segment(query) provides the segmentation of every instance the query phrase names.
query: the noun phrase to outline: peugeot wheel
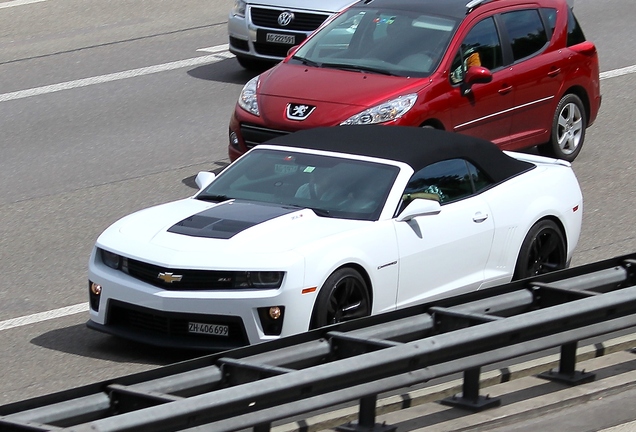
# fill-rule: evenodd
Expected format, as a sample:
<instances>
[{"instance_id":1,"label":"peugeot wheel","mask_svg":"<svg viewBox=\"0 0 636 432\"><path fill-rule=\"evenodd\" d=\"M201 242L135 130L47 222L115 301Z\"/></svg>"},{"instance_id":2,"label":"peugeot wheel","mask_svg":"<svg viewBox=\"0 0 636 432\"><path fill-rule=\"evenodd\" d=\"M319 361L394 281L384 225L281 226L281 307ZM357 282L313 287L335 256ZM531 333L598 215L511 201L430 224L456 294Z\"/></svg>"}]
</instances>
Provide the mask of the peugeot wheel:
<instances>
[{"instance_id":1,"label":"peugeot wheel","mask_svg":"<svg viewBox=\"0 0 636 432\"><path fill-rule=\"evenodd\" d=\"M565 268L567 259L566 243L562 232L558 225L553 221L549 220L543 220L536 223L529 231L522 244L515 268L513 280L516 280L538 275Z\"/></svg>"},{"instance_id":2,"label":"peugeot wheel","mask_svg":"<svg viewBox=\"0 0 636 432\"><path fill-rule=\"evenodd\" d=\"M560 101L555 112L552 125L551 140L547 143L538 147L540 153L542 154L571 162L577 157L580 152L584 142L587 124L585 109L579 97L573 94L566 94Z\"/></svg>"},{"instance_id":3,"label":"peugeot wheel","mask_svg":"<svg viewBox=\"0 0 636 432\"><path fill-rule=\"evenodd\" d=\"M316 328L370 315L371 311L371 302L368 287L366 282L359 272L351 268L341 268L329 276L319 292L313 312L312 323L312 328Z\"/></svg>"}]
</instances>

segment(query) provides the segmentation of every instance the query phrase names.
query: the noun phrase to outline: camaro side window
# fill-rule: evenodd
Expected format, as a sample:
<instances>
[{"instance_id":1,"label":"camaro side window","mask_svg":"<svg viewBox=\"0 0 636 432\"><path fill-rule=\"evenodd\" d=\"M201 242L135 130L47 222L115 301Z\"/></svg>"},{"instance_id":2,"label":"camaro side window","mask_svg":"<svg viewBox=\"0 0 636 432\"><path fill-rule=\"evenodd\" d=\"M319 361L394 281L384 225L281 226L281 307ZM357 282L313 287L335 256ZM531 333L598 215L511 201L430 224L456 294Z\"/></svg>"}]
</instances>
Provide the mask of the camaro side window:
<instances>
[{"instance_id":1,"label":"camaro side window","mask_svg":"<svg viewBox=\"0 0 636 432\"><path fill-rule=\"evenodd\" d=\"M473 184L473 188L475 192L479 192L491 186L493 183L489 177L485 173L470 162L466 162L469 172L470 178Z\"/></svg>"},{"instance_id":2,"label":"camaro side window","mask_svg":"<svg viewBox=\"0 0 636 432\"><path fill-rule=\"evenodd\" d=\"M471 165L474 169L474 172L469 171L469 164L464 159L453 159L435 163L424 168L414 174L409 181L404 193L404 201L409 201L415 198L437 199L442 204L460 199L469 196L473 193L473 173L478 176L476 168Z\"/></svg>"},{"instance_id":3,"label":"camaro side window","mask_svg":"<svg viewBox=\"0 0 636 432\"><path fill-rule=\"evenodd\" d=\"M503 65L503 61L501 45L498 33L493 18L487 18L476 25L470 30L463 42L453 62L451 69L451 82L456 85L463 80L466 70L472 66L482 66L492 70L499 68Z\"/></svg>"},{"instance_id":4,"label":"camaro side window","mask_svg":"<svg viewBox=\"0 0 636 432\"><path fill-rule=\"evenodd\" d=\"M548 42L547 34L538 10L534 9L530 9L503 13L501 16L509 37L512 49L514 62L533 55L539 52Z\"/></svg>"}]
</instances>

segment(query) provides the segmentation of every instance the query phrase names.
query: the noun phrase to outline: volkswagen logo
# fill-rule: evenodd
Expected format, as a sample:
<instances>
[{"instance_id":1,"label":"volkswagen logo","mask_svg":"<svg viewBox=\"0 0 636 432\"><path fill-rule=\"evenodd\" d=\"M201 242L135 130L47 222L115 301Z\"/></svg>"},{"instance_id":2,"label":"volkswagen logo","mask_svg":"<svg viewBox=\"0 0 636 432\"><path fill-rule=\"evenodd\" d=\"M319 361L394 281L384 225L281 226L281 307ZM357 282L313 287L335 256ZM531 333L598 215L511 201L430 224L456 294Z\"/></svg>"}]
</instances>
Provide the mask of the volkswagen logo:
<instances>
[{"instance_id":1,"label":"volkswagen logo","mask_svg":"<svg viewBox=\"0 0 636 432\"><path fill-rule=\"evenodd\" d=\"M283 27L288 26L294 19L294 13L289 11L284 11L279 15L277 20L279 25Z\"/></svg>"}]
</instances>

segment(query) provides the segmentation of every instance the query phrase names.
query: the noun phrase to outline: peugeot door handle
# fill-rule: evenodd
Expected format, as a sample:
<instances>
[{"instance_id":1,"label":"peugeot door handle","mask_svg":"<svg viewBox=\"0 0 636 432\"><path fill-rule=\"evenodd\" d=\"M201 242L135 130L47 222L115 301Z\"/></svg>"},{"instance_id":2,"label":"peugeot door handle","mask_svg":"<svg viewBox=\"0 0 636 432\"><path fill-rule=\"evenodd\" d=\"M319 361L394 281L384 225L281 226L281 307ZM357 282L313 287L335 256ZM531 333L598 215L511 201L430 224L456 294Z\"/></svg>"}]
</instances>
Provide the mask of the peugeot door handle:
<instances>
[{"instance_id":1,"label":"peugeot door handle","mask_svg":"<svg viewBox=\"0 0 636 432\"><path fill-rule=\"evenodd\" d=\"M488 219L489 215L486 213L477 212L473 217L473 221L476 223L480 223L486 221L484 220Z\"/></svg>"},{"instance_id":2,"label":"peugeot door handle","mask_svg":"<svg viewBox=\"0 0 636 432\"><path fill-rule=\"evenodd\" d=\"M499 94L504 95L512 91L513 87L509 85L505 85L507 86L503 87L500 89L498 91Z\"/></svg>"},{"instance_id":3,"label":"peugeot door handle","mask_svg":"<svg viewBox=\"0 0 636 432\"><path fill-rule=\"evenodd\" d=\"M559 73L560 75L561 69L559 68L554 68L548 72L548 76L553 77L557 76Z\"/></svg>"}]
</instances>

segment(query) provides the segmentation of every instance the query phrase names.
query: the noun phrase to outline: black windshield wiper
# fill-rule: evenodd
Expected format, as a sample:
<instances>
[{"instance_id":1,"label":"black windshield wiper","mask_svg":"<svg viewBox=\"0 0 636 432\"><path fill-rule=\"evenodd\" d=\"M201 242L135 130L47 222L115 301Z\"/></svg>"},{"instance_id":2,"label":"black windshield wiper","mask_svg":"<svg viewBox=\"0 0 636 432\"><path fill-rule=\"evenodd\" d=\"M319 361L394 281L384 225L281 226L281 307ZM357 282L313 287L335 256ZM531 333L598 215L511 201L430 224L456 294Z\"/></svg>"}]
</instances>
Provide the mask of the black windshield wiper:
<instances>
[{"instance_id":1,"label":"black windshield wiper","mask_svg":"<svg viewBox=\"0 0 636 432\"><path fill-rule=\"evenodd\" d=\"M319 66L326 68L332 68L363 73L366 72L374 73L391 76L395 76L396 74L390 72L385 69L363 66L341 63L323 63Z\"/></svg>"},{"instance_id":2,"label":"black windshield wiper","mask_svg":"<svg viewBox=\"0 0 636 432\"><path fill-rule=\"evenodd\" d=\"M308 208L310 209L316 213L316 215L325 217L329 217L330 216L330 212L327 210L322 209L318 208Z\"/></svg>"},{"instance_id":3,"label":"black windshield wiper","mask_svg":"<svg viewBox=\"0 0 636 432\"><path fill-rule=\"evenodd\" d=\"M221 202L226 201L231 199L233 199L225 195L199 195L195 198L197 199L205 201L212 201Z\"/></svg>"},{"instance_id":4,"label":"black windshield wiper","mask_svg":"<svg viewBox=\"0 0 636 432\"><path fill-rule=\"evenodd\" d=\"M330 215L330 211L324 209L311 207L303 206L292 204L287 204L285 205L293 208L304 209L309 209L313 211L319 216L325 217L329 217Z\"/></svg>"},{"instance_id":5,"label":"black windshield wiper","mask_svg":"<svg viewBox=\"0 0 636 432\"><path fill-rule=\"evenodd\" d=\"M320 67L320 64L306 58L295 55L291 57L293 58L292 59L300 62L304 65L315 67Z\"/></svg>"}]
</instances>

